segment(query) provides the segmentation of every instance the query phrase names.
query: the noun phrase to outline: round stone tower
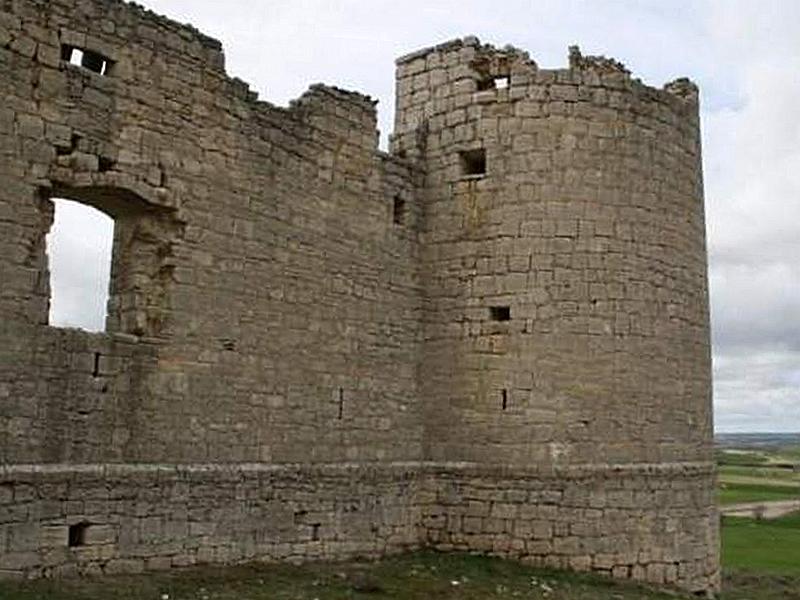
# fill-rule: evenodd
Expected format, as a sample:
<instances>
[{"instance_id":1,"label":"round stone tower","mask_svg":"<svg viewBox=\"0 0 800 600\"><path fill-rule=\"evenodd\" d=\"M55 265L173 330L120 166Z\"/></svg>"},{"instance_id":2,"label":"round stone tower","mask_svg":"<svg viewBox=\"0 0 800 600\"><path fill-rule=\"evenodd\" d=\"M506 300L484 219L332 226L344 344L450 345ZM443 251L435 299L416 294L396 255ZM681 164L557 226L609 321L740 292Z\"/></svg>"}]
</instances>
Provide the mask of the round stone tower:
<instances>
[{"instance_id":1,"label":"round stone tower","mask_svg":"<svg viewBox=\"0 0 800 600\"><path fill-rule=\"evenodd\" d=\"M396 125L391 150L419 163L425 171L421 248L424 289L424 348L420 377L425 424L424 449L429 461L474 464L489 479L495 467L523 469L522 478L556 477L561 481L551 501L560 509L579 510L639 503L645 535L619 542L624 548L587 551L589 565L565 559L555 565L595 567L596 554L647 551L647 545L664 552L653 575L650 562L625 562L626 574L705 590L717 580L716 529L713 495L711 384L707 275L697 87L683 78L656 90L632 78L621 63L602 57L588 57L571 48L568 69L542 70L523 51L482 45L470 37L402 57L398 62ZM687 521L676 530L666 511L679 506ZM580 500L583 489L592 499Z\"/></svg>"}]
</instances>

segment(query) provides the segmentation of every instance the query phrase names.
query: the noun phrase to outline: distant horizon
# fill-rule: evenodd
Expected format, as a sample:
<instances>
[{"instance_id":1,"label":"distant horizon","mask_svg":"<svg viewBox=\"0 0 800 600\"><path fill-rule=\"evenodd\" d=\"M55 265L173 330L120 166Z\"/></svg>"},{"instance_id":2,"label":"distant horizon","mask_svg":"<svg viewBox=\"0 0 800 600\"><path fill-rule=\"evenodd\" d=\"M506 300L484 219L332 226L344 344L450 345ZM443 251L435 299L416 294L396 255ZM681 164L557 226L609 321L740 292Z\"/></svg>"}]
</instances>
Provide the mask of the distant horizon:
<instances>
[{"instance_id":1,"label":"distant horizon","mask_svg":"<svg viewBox=\"0 0 800 600\"><path fill-rule=\"evenodd\" d=\"M714 435L782 435L800 435L800 431L714 431Z\"/></svg>"}]
</instances>

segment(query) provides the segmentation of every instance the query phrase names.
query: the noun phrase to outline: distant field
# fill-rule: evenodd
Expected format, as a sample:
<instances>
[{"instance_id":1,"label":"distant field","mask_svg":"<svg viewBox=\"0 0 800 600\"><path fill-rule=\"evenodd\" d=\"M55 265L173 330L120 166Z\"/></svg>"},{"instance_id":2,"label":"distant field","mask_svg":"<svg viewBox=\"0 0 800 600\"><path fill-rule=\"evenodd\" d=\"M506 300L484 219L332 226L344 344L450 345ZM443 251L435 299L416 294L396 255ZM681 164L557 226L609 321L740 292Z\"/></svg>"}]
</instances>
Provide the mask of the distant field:
<instances>
[{"instance_id":1,"label":"distant field","mask_svg":"<svg viewBox=\"0 0 800 600\"><path fill-rule=\"evenodd\" d=\"M715 454L717 462L722 465L746 465L763 464L768 461L767 457L763 454L758 452L744 451L717 450Z\"/></svg>"},{"instance_id":2,"label":"distant field","mask_svg":"<svg viewBox=\"0 0 800 600\"><path fill-rule=\"evenodd\" d=\"M718 464L719 485L718 498L720 504L725 505L739 503L784 500L800 498L800 473L790 467L799 460L793 457L795 452L800 456L800 448L792 447L772 447L761 449L717 449L716 456Z\"/></svg>"},{"instance_id":3,"label":"distant field","mask_svg":"<svg viewBox=\"0 0 800 600\"><path fill-rule=\"evenodd\" d=\"M733 449L735 448L726 448L722 449L718 448L715 452L715 456L717 463L721 465L762 466L773 466L777 465L790 466L794 464L800 463L800 447L794 446L786 446L788 447Z\"/></svg>"},{"instance_id":4,"label":"distant field","mask_svg":"<svg viewBox=\"0 0 800 600\"><path fill-rule=\"evenodd\" d=\"M729 479L738 478L751 478L755 477L760 479L764 478L778 480L783 483L794 481L800 483L800 472L796 472L790 469L769 467L748 467L723 465L719 467L719 473Z\"/></svg>"},{"instance_id":5,"label":"distant field","mask_svg":"<svg viewBox=\"0 0 800 600\"><path fill-rule=\"evenodd\" d=\"M749 484L728 483L726 484L721 484L718 493L718 502L722 505L727 505L741 503L787 500L800 498L800 487L794 486L783 486L771 485Z\"/></svg>"}]
</instances>

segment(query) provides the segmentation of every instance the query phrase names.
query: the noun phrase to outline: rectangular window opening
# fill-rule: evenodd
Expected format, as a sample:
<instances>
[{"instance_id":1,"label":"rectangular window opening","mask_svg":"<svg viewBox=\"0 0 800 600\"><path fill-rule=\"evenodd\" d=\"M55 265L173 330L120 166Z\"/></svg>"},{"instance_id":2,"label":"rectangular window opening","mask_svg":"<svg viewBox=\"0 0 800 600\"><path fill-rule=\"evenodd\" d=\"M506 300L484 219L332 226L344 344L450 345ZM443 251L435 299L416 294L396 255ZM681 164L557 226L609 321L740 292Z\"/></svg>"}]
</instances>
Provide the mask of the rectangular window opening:
<instances>
[{"instance_id":1,"label":"rectangular window opening","mask_svg":"<svg viewBox=\"0 0 800 600\"><path fill-rule=\"evenodd\" d=\"M491 320L498 321L509 321L511 318L511 312L509 306L492 306L489 308Z\"/></svg>"},{"instance_id":2,"label":"rectangular window opening","mask_svg":"<svg viewBox=\"0 0 800 600\"><path fill-rule=\"evenodd\" d=\"M502 389L501 394L501 403L502 409L504 412L507 408L508 404L508 393L506 389Z\"/></svg>"},{"instance_id":3,"label":"rectangular window opening","mask_svg":"<svg viewBox=\"0 0 800 600\"><path fill-rule=\"evenodd\" d=\"M109 59L101 54L96 52L67 45L62 45L61 59L73 65L78 66L102 75L109 75L113 62Z\"/></svg>"},{"instance_id":4,"label":"rectangular window opening","mask_svg":"<svg viewBox=\"0 0 800 600\"><path fill-rule=\"evenodd\" d=\"M97 332L105 331L109 299L115 222L109 215L89 205L69 200L56 198L53 203L55 211L53 225L45 239L50 275L50 309L48 321L51 326L77 328ZM99 352L95 356L95 373L99 372Z\"/></svg>"},{"instance_id":5,"label":"rectangular window opening","mask_svg":"<svg viewBox=\"0 0 800 600\"><path fill-rule=\"evenodd\" d=\"M68 526L68 547L72 548L75 547L86 546L87 532L89 527L89 523L82 522Z\"/></svg>"},{"instance_id":6,"label":"rectangular window opening","mask_svg":"<svg viewBox=\"0 0 800 600\"><path fill-rule=\"evenodd\" d=\"M99 155L98 158L98 171L102 173L103 172L107 172L113 169L115 165L115 161L107 156Z\"/></svg>"},{"instance_id":7,"label":"rectangular window opening","mask_svg":"<svg viewBox=\"0 0 800 600\"><path fill-rule=\"evenodd\" d=\"M173 246L183 235L182 225L169 214L128 189L111 187L85 186L85 187L40 188L37 203L43 217L37 248L41 262L37 291L42 301L41 322L55 327L76 328L94 332L121 332L138 336L158 337L169 332L170 314L169 301L152 302L153 298L166 299L173 280L171 274L175 268ZM221 339L222 347L233 352L237 347L235 339Z\"/></svg>"},{"instance_id":8,"label":"rectangular window opening","mask_svg":"<svg viewBox=\"0 0 800 600\"><path fill-rule=\"evenodd\" d=\"M504 89L510 86L510 76L488 76L477 81L477 91L485 91L495 89Z\"/></svg>"},{"instance_id":9,"label":"rectangular window opening","mask_svg":"<svg viewBox=\"0 0 800 600\"><path fill-rule=\"evenodd\" d=\"M399 196L395 196L393 202L393 223L396 225L401 225L404 223L405 215L405 200Z\"/></svg>"},{"instance_id":10,"label":"rectangular window opening","mask_svg":"<svg viewBox=\"0 0 800 600\"><path fill-rule=\"evenodd\" d=\"M485 149L482 148L473 150L460 152L461 171L463 176L481 176L486 174L487 168L486 154Z\"/></svg>"}]
</instances>

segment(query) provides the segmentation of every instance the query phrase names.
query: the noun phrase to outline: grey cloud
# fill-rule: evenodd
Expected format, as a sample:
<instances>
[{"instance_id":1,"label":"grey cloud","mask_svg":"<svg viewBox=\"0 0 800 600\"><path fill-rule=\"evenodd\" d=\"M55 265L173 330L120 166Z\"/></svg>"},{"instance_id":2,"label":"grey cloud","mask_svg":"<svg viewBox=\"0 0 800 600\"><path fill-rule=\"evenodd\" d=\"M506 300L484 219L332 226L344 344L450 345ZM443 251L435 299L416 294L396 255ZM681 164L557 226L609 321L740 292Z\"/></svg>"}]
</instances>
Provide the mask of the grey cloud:
<instances>
[{"instance_id":1,"label":"grey cloud","mask_svg":"<svg viewBox=\"0 0 800 600\"><path fill-rule=\"evenodd\" d=\"M736 94L740 99L738 105L703 114L708 208L713 337L715 352L715 398L717 427L722 430L800 430L800 215L800 77L800 3L772 1L756 3L740 1L713 4L709 30L715 56L726 56L724 63L735 75Z\"/></svg>"}]
</instances>

